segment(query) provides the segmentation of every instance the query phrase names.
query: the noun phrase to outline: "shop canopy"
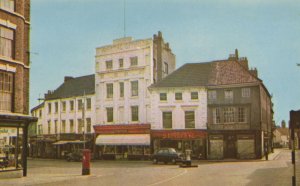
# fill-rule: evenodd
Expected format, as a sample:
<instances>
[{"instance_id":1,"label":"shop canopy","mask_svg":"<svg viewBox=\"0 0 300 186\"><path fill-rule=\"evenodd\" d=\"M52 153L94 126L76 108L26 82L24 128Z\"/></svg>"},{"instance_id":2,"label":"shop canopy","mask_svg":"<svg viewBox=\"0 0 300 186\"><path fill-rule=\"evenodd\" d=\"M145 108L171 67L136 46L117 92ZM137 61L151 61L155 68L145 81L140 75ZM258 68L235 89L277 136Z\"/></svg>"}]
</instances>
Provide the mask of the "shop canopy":
<instances>
[{"instance_id":1,"label":"shop canopy","mask_svg":"<svg viewBox=\"0 0 300 186\"><path fill-rule=\"evenodd\" d=\"M99 135L96 139L96 145L142 145L149 146L150 144L150 134L113 134L109 135Z\"/></svg>"},{"instance_id":2,"label":"shop canopy","mask_svg":"<svg viewBox=\"0 0 300 186\"><path fill-rule=\"evenodd\" d=\"M84 143L84 141L76 140L72 141L58 141L52 144L53 145L57 145L72 144L79 144Z\"/></svg>"}]
</instances>

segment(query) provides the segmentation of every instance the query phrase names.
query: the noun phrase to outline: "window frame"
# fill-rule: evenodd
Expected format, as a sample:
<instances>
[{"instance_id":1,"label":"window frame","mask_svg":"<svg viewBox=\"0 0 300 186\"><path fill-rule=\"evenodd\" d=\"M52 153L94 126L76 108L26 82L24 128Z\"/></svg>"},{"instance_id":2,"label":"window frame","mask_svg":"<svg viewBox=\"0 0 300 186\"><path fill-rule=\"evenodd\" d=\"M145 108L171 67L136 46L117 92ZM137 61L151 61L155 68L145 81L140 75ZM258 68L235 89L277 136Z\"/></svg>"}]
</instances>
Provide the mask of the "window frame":
<instances>
[{"instance_id":1,"label":"window frame","mask_svg":"<svg viewBox=\"0 0 300 186\"><path fill-rule=\"evenodd\" d=\"M172 111L163 111L162 114L162 127L165 129L172 129L173 125L172 118L173 120Z\"/></svg>"},{"instance_id":2,"label":"window frame","mask_svg":"<svg viewBox=\"0 0 300 186\"><path fill-rule=\"evenodd\" d=\"M197 91L193 91L192 93L191 91L191 100L198 100L199 98L198 92Z\"/></svg>"},{"instance_id":3,"label":"window frame","mask_svg":"<svg viewBox=\"0 0 300 186\"><path fill-rule=\"evenodd\" d=\"M112 99L113 97L113 83L107 83L106 86L106 98L108 99Z\"/></svg>"},{"instance_id":4,"label":"window frame","mask_svg":"<svg viewBox=\"0 0 300 186\"><path fill-rule=\"evenodd\" d=\"M14 88L13 83L14 85L14 74L10 72L0 70L0 111L11 112L13 112L13 104L14 100L13 96L14 92Z\"/></svg>"},{"instance_id":5,"label":"window frame","mask_svg":"<svg viewBox=\"0 0 300 186\"><path fill-rule=\"evenodd\" d=\"M119 82L119 92L120 96L119 94L120 98L124 98L124 82Z\"/></svg>"},{"instance_id":6,"label":"window frame","mask_svg":"<svg viewBox=\"0 0 300 186\"><path fill-rule=\"evenodd\" d=\"M108 120L105 120L109 123L113 122L114 120L114 112L113 114L114 110L113 107L107 107L106 110L106 119Z\"/></svg>"},{"instance_id":7,"label":"window frame","mask_svg":"<svg viewBox=\"0 0 300 186\"><path fill-rule=\"evenodd\" d=\"M138 66L138 56L133 56L135 57L130 57L130 66L133 67Z\"/></svg>"},{"instance_id":8,"label":"window frame","mask_svg":"<svg viewBox=\"0 0 300 186\"><path fill-rule=\"evenodd\" d=\"M167 101L167 93L159 93L160 101Z\"/></svg>"},{"instance_id":9,"label":"window frame","mask_svg":"<svg viewBox=\"0 0 300 186\"><path fill-rule=\"evenodd\" d=\"M134 97L138 96L139 95L139 91L138 80L134 81L131 81L131 96Z\"/></svg>"},{"instance_id":10,"label":"window frame","mask_svg":"<svg viewBox=\"0 0 300 186\"><path fill-rule=\"evenodd\" d=\"M178 101L182 100L182 92L175 92L175 100Z\"/></svg>"},{"instance_id":11,"label":"window frame","mask_svg":"<svg viewBox=\"0 0 300 186\"><path fill-rule=\"evenodd\" d=\"M247 88L242 88L241 90L242 94L241 92L242 95L242 98L249 98L251 95L251 90L248 86Z\"/></svg>"},{"instance_id":12,"label":"window frame","mask_svg":"<svg viewBox=\"0 0 300 186\"><path fill-rule=\"evenodd\" d=\"M106 60L105 63L106 70L110 70L113 69L113 60Z\"/></svg>"},{"instance_id":13,"label":"window frame","mask_svg":"<svg viewBox=\"0 0 300 186\"><path fill-rule=\"evenodd\" d=\"M137 106L131 106L131 121L135 122L139 121L139 107Z\"/></svg>"},{"instance_id":14,"label":"window frame","mask_svg":"<svg viewBox=\"0 0 300 186\"><path fill-rule=\"evenodd\" d=\"M185 111L185 128L188 129L194 129L195 127L195 111L193 110L189 110ZM191 119L190 117L189 119L190 115L192 115Z\"/></svg>"}]
</instances>

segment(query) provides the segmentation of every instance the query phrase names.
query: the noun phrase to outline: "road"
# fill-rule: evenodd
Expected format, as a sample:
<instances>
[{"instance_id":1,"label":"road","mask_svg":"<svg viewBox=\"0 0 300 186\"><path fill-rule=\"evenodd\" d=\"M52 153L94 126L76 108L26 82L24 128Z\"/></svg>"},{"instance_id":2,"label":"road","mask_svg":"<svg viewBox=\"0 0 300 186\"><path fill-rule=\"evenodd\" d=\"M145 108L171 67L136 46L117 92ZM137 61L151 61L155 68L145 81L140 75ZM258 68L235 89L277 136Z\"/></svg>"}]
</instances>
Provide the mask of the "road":
<instances>
[{"instance_id":1,"label":"road","mask_svg":"<svg viewBox=\"0 0 300 186\"><path fill-rule=\"evenodd\" d=\"M90 186L94 185L125 186L173 186L182 185L187 186L191 185L230 186L282 186L291 186L292 167L290 150L285 149L279 151L273 159L268 161L260 160L221 162L199 161L192 162L198 164L198 168L181 168L177 165L166 165L162 164L154 165L150 162L144 161L98 161L92 162L91 175L87 176L81 176L81 162L66 162L62 160L41 160L39 159L29 160L28 177L24 178L0 180L0 185L33 185L56 186L63 185L70 186L83 185ZM300 168L299 160L300 156L300 151L297 152L298 169ZM297 184L300 186L300 171L298 171Z\"/></svg>"}]
</instances>

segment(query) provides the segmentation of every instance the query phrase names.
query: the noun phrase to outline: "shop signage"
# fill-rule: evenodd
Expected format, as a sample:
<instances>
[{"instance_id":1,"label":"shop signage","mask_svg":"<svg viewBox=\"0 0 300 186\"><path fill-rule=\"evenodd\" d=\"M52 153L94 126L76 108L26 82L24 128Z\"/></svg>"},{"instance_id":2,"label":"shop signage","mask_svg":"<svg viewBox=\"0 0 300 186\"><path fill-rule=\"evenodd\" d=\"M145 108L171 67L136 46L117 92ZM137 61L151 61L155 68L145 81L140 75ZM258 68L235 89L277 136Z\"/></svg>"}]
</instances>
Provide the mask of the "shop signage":
<instances>
[{"instance_id":1,"label":"shop signage","mask_svg":"<svg viewBox=\"0 0 300 186\"><path fill-rule=\"evenodd\" d=\"M180 131L176 130L170 131L161 130L157 131L151 131L151 134L152 138L167 139L192 139L203 138L207 136L207 132L199 130L184 130Z\"/></svg>"},{"instance_id":2,"label":"shop signage","mask_svg":"<svg viewBox=\"0 0 300 186\"><path fill-rule=\"evenodd\" d=\"M123 125L95 125L94 128L96 134L149 134L150 132L150 128L151 128L150 124L125 124Z\"/></svg>"}]
</instances>

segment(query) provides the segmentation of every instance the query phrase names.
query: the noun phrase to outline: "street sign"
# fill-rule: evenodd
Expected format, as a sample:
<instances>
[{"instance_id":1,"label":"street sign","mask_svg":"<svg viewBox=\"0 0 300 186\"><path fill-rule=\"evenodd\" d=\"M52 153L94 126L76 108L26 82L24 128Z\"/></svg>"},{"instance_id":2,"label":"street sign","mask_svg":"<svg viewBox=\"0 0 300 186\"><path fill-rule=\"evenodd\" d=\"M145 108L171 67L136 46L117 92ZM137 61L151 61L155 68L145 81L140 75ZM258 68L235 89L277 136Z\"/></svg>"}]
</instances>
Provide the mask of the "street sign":
<instances>
[{"instance_id":1,"label":"street sign","mask_svg":"<svg viewBox=\"0 0 300 186\"><path fill-rule=\"evenodd\" d=\"M292 110L290 112L290 128L296 129L300 129L300 110L296 111Z\"/></svg>"}]
</instances>

